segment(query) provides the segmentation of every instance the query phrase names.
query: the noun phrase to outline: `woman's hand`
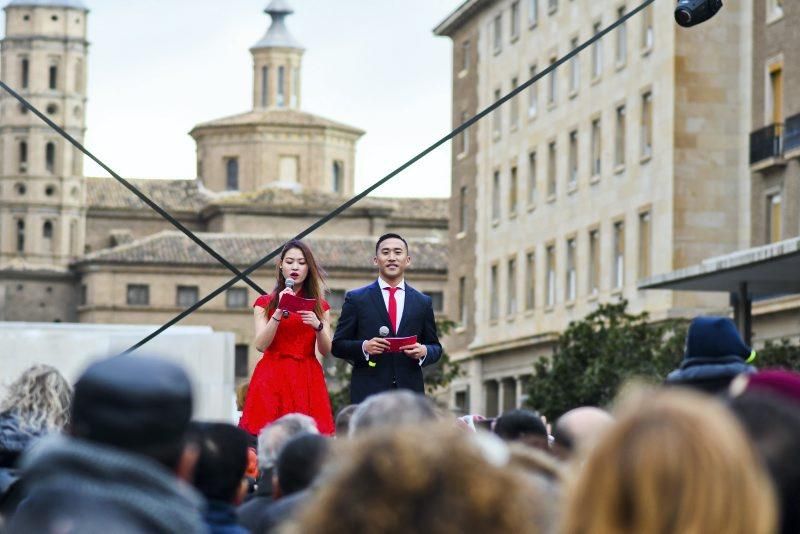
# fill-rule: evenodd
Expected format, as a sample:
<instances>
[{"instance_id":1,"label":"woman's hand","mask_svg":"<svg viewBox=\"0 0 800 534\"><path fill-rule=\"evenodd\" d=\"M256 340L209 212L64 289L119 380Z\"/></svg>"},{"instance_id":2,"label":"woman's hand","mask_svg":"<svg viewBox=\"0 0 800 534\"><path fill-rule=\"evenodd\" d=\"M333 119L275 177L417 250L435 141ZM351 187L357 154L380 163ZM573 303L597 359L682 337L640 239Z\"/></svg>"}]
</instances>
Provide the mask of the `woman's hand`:
<instances>
[{"instance_id":1,"label":"woman's hand","mask_svg":"<svg viewBox=\"0 0 800 534\"><path fill-rule=\"evenodd\" d=\"M319 330L321 322L320 320L313 311L299 311L298 313L301 317L302 322L315 330Z\"/></svg>"},{"instance_id":2,"label":"woman's hand","mask_svg":"<svg viewBox=\"0 0 800 534\"><path fill-rule=\"evenodd\" d=\"M288 287L287 287L279 293L277 297L277 300L278 306L283 295L288 293L294 295L294 293L292 289ZM277 309L276 307L275 315L276 319L281 317L283 314L283 310L282 310L278 307Z\"/></svg>"}]
</instances>

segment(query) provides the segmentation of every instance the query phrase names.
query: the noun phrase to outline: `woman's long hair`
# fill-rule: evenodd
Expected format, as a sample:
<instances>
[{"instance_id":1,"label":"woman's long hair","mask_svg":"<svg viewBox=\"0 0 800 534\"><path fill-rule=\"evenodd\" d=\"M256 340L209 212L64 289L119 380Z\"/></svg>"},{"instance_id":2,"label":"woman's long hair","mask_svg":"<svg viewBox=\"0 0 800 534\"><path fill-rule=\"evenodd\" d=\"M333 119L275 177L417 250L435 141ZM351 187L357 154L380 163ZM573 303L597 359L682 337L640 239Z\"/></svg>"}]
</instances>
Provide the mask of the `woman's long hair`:
<instances>
[{"instance_id":1,"label":"woman's long hair","mask_svg":"<svg viewBox=\"0 0 800 534\"><path fill-rule=\"evenodd\" d=\"M72 388L63 376L53 367L46 365L34 365L23 372L20 377L9 386L6 396L0 404L0 413L12 413L17 416L25 429L38 433L62 430L69 420L69 414L72 397Z\"/></svg>"},{"instance_id":2,"label":"woman's long hair","mask_svg":"<svg viewBox=\"0 0 800 534\"><path fill-rule=\"evenodd\" d=\"M626 411L592 451L576 480L567 501L563 534L702 534L716 532L730 534L769 534L774 532L775 516L774 492L769 479L746 436L733 417L717 400L692 392L661 391L646 397L631 398Z\"/></svg>"},{"instance_id":3,"label":"woman's long hair","mask_svg":"<svg viewBox=\"0 0 800 534\"><path fill-rule=\"evenodd\" d=\"M324 270L319 267L308 245L299 240L292 240L287 242L282 249L279 261L277 263L277 278L275 286L270 295L270 301L267 316L271 316L277 308L278 302L278 294L285 289L286 279L283 274L281 266L285 256L290 249L298 249L303 253L308 269L307 275L302 286L304 298L316 299L315 311L316 315L321 319L323 314L322 301L326 289L325 280L326 275Z\"/></svg>"}]
</instances>

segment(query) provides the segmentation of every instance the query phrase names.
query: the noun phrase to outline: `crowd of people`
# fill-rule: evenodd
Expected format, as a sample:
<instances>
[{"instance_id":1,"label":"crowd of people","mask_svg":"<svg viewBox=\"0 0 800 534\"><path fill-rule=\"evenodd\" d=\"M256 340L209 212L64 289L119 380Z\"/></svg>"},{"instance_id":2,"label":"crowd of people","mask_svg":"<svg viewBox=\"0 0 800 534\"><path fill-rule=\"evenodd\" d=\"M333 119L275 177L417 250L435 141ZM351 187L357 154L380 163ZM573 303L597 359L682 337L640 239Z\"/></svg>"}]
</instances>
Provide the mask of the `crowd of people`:
<instances>
[{"instance_id":1,"label":"crowd of people","mask_svg":"<svg viewBox=\"0 0 800 534\"><path fill-rule=\"evenodd\" d=\"M341 410L335 419L335 436L320 430L314 418L298 413L283 415L260 430L255 444L246 430L227 423L192 421L192 387L184 370L167 360L144 356L118 356L91 364L72 386L52 367L33 366L9 386L0 405L0 531L12 533L145 533L264 533L458 533L467 532L597 534L793 533L800 531L800 465L793 456L800 447L800 373L784 370L757 370L749 364L752 356L728 318L698 318L690 326L683 365L660 385L631 385L623 388L612 407L578 406L548 424L533 408L514 409L494 418L452 415L418 392L400 389L382 392Z\"/></svg>"}]
</instances>

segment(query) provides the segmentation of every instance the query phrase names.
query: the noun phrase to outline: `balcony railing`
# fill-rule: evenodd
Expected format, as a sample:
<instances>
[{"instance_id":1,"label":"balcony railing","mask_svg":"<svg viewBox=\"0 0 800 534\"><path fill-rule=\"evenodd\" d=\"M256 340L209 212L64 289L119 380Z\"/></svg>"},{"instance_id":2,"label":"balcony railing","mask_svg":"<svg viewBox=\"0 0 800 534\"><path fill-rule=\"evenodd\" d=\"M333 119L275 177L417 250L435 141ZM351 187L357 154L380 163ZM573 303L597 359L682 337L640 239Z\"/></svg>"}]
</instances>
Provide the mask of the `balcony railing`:
<instances>
[{"instance_id":1,"label":"balcony railing","mask_svg":"<svg viewBox=\"0 0 800 534\"><path fill-rule=\"evenodd\" d=\"M800 148L800 113L786 119L783 137L784 151L788 152Z\"/></svg>"},{"instance_id":2,"label":"balcony railing","mask_svg":"<svg viewBox=\"0 0 800 534\"><path fill-rule=\"evenodd\" d=\"M753 164L768 159L781 157L783 153L783 123L777 123L765 127L755 131L750 134L750 163Z\"/></svg>"}]
</instances>

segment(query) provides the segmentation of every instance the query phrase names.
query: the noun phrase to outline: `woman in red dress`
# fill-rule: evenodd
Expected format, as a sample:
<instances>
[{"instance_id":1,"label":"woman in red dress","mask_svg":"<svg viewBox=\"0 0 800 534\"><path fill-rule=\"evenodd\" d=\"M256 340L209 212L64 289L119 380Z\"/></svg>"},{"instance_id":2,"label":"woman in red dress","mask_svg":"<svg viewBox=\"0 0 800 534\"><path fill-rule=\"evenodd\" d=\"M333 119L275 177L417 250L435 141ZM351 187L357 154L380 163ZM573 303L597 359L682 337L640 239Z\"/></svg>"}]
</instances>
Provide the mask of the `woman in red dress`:
<instances>
[{"instance_id":1,"label":"woman in red dress","mask_svg":"<svg viewBox=\"0 0 800 534\"><path fill-rule=\"evenodd\" d=\"M299 240L292 240L284 246L278 264L276 285L271 294L261 296L254 302L255 328L255 347L264 353L252 375L239 427L256 436L264 426L286 414L301 413L314 418L321 433L330 435L335 432L331 407L319 355L326 355L331 350L330 307L323 298L324 284L323 276L308 246ZM315 311L286 312L276 307L284 293L293 293L299 297L316 299ZM294 280L293 288L286 288L286 279Z\"/></svg>"}]
</instances>

